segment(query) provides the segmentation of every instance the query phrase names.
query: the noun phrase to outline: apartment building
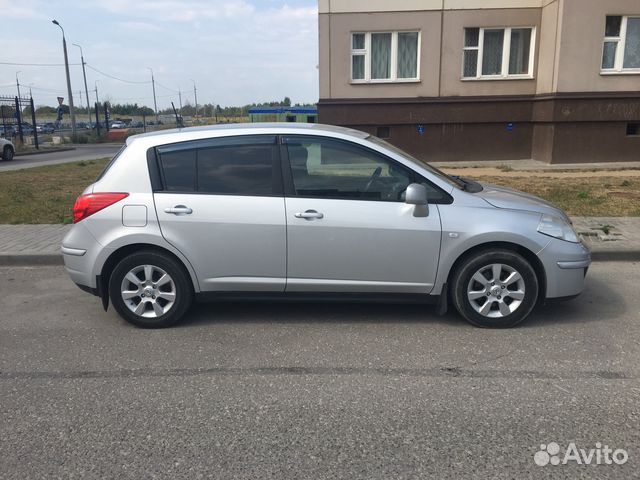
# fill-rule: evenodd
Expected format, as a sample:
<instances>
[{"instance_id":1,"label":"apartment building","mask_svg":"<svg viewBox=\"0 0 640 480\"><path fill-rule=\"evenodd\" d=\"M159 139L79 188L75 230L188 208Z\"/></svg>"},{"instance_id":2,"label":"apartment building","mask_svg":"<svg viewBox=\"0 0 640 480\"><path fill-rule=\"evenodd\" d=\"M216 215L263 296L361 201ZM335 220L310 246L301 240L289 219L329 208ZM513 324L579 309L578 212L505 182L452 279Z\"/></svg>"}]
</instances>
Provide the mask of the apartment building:
<instances>
[{"instance_id":1,"label":"apartment building","mask_svg":"<svg viewBox=\"0 0 640 480\"><path fill-rule=\"evenodd\" d=\"M536 159L551 163L606 161L640 161L640 0L319 0L320 89L319 122L358 128L386 139L422 159L435 161Z\"/></svg>"}]
</instances>

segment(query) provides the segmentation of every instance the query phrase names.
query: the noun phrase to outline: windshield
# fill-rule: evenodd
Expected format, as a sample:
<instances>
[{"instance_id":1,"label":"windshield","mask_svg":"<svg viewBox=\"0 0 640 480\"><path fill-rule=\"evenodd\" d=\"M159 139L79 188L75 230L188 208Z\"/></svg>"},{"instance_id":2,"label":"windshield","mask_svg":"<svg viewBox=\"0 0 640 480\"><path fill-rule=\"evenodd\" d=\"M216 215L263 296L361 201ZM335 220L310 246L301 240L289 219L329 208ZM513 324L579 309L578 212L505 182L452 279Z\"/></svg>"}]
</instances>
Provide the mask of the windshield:
<instances>
[{"instance_id":1,"label":"windshield","mask_svg":"<svg viewBox=\"0 0 640 480\"><path fill-rule=\"evenodd\" d=\"M464 189L464 183L460 180L450 176L436 168L416 158L395 146L375 136L371 135L366 139L391 151L396 154L414 161L434 175L454 187L460 189Z\"/></svg>"}]
</instances>

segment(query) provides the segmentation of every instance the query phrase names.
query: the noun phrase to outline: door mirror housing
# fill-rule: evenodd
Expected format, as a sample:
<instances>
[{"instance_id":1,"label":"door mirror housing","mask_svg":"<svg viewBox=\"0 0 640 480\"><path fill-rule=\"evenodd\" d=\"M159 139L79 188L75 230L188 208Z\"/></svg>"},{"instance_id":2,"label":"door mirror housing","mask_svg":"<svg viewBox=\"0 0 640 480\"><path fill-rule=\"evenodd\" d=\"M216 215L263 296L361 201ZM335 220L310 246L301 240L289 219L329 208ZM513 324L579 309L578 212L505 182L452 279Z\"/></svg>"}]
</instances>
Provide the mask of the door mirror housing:
<instances>
[{"instance_id":1,"label":"door mirror housing","mask_svg":"<svg viewBox=\"0 0 640 480\"><path fill-rule=\"evenodd\" d=\"M413 183L406 188L405 203L416 206L413 213L414 217L424 217L428 216L428 208L427 189L423 184Z\"/></svg>"},{"instance_id":2,"label":"door mirror housing","mask_svg":"<svg viewBox=\"0 0 640 480\"><path fill-rule=\"evenodd\" d=\"M415 205L427 205L428 202L427 197L427 191L425 186L421 184L416 183L412 183L407 187L406 192L406 196L405 203Z\"/></svg>"}]
</instances>

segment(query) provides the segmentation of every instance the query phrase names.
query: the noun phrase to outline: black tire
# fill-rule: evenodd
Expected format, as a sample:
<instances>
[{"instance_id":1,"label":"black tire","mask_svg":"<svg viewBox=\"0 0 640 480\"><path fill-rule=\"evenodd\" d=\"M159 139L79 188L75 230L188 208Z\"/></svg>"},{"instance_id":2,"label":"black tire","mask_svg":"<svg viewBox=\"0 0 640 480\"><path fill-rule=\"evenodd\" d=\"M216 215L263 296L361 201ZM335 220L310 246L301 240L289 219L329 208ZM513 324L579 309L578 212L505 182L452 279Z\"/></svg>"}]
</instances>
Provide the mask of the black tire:
<instances>
[{"instance_id":1,"label":"black tire","mask_svg":"<svg viewBox=\"0 0 640 480\"><path fill-rule=\"evenodd\" d=\"M173 258L163 253L145 250L131 254L120 261L112 271L109 281L109 293L110 299L115 309L122 318L133 325L143 328L163 328L175 325L189 309L193 301L193 287L190 277L181 264ZM143 265L148 265L167 273L173 281L172 290L175 296L173 303L164 314L153 317L147 317L137 314L126 304L121 292L121 287L126 275L134 269ZM139 303L143 301L140 295L129 300L132 303ZM154 295L153 302L166 302L158 294L158 301ZM146 310L153 310L153 305L145 306ZM151 302L148 295L146 301ZM155 269L154 274L159 273ZM130 288L134 288L132 283ZM169 301L164 306L168 305Z\"/></svg>"},{"instance_id":2,"label":"black tire","mask_svg":"<svg viewBox=\"0 0 640 480\"><path fill-rule=\"evenodd\" d=\"M507 328L515 326L521 322L531 313L537 302L539 290L539 284L535 271L528 261L520 255L512 251L500 249L481 251L465 259L456 269L452 277L451 290L452 302L458 312L470 323L476 326L486 328ZM503 280L507 280L514 270L521 278L514 284L506 285L501 281L494 282L492 265L501 265L499 277ZM484 286L473 277L478 273L487 280ZM470 299L469 292L474 296L487 291L476 299ZM483 308L488 306L488 311L480 312ZM513 309L512 313L504 314L507 310ZM500 312L501 308L505 308L505 312Z\"/></svg>"},{"instance_id":3,"label":"black tire","mask_svg":"<svg viewBox=\"0 0 640 480\"><path fill-rule=\"evenodd\" d=\"M9 161L13 160L14 155L14 151L12 147L8 145L6 145L3 150L3 158L5 161Z\"/></svg>"}]
</instances>

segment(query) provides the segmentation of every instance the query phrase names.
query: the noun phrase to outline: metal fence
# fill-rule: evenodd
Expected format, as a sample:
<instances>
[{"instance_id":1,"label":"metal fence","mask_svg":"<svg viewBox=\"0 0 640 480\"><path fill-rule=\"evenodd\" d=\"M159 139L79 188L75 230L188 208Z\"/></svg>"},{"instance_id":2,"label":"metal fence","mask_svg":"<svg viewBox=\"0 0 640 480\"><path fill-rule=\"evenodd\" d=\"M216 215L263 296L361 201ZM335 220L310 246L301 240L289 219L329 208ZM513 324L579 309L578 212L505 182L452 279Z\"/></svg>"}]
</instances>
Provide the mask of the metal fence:
<instances>
[{"instance_id":1,"label":"metal fence","mask_svg":"<svg viewBox=\"0 0 640 480\"><path fill-rule=\"evenodd\" d=\"M35 147L39 150L38 134L36 124L36 119L33 98L22 97L0 96L0 114L2 122L2 129L0 135L6 138L10 137L19 141L24 145L26 137L32 136ZM31 124L24 121L22 113L25 107L30 107L31 117Z\"/></svg>"}]
</instances>

